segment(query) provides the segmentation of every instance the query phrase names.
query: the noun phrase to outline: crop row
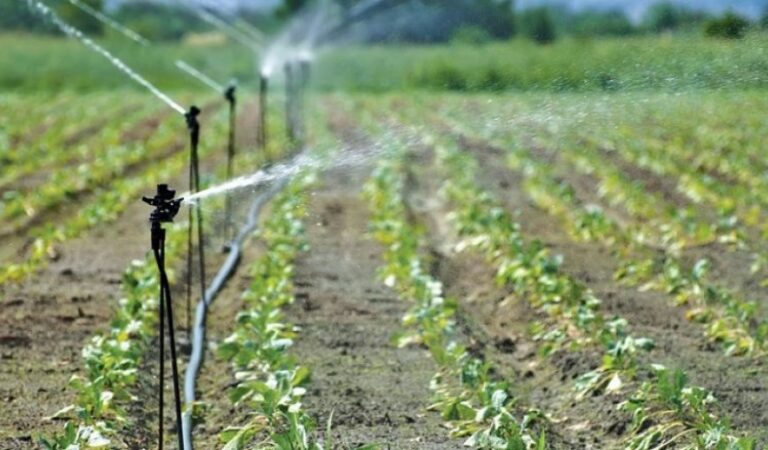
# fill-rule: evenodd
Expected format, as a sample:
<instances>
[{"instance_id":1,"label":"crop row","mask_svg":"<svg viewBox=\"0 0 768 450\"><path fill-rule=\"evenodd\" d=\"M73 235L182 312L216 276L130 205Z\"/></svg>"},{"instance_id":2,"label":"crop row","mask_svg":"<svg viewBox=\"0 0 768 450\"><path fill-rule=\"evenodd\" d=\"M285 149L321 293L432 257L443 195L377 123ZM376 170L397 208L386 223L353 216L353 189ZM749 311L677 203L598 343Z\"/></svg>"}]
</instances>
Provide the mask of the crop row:
<instances>
[{"instance_id":1,"label":"crop row","mask_svg":"<svg viewBox=\"0 0 768 450\"><path fill-rule=\"evenodd\" d=\"M26 231L25 236L32 242L23 260L18 262L0 264L0 284L20 281L43 266L56 255L55 245L80 235L85 231L113 221L138 197L140 192L160 180L166 180L180 172L188 158L184 152L176 152L172 155L162 154L168 151L168 146L183 146L183 141L178 138L178 128L174 138L171 127L167 127L162 135L156 140L145 144L149 149L142 152L146 161L148 153L157 154L159 159L156 164L149 165L139 174L134 177L127 177L115 179L108 175L102 182L107 185L96 189L88 203L83 206L70 218L61 223L45 223ZM67 196L65 187L51 186L52 197L62 200ZM220 141L223 134L221 127L212 127L212 136L215 141ZM219 149L204 145L201 149L201 156L206 156ZM77 177L70 177L77 183Z\"/></svg>"},{"instance_id":2,"label":"crop row","mask_svg":"<svg viewBox=\"0 0 768 450\"><path fill-rule=\"evenodd\" d=\"M709 260L700 259L694 263L686 263L680 253L681 249L697 241L701 243L711 242L719 231L721 240L726 235L735 236L734 230L703 230L696 222L680 223L687 219L677 214L678 222L662 219L663 211L672 211L674 207L665 207L665 200L647 192L592 150L580 147L579 153L562 150L565 159L571 159L578 171L583 171L597 178L600 196L611 205L622 203L636 221L631 222L610 217L599 206L580 202L573 186L557 178L552 167L538 159L523 145L506 136L490 138L490 142L498 148L508 148L507 157L510 168L524 175L524 188L538 206L561 220L572 235L581 240L600 242L612 248L620 263L616 278L648 290L654 289L669 295L674 304L688 306L687 317L705 326L705 334L710 341L721 344L726 354L739 354L764 352L765 338L768 327L758 315L756 303L740 298L737 294L708 278ZM472 137L471 131L454 123L454 131Z\"/></svg>"},{"instance_id":3,"label":"crop row","mask_svg":"<svg viewBox=\"0 0 768 450\"><path fill-rule=\"evenodd\" d=\"M153 255L148 255L145 259L133 262L123 275L122 288L124 296L119 302L107 332L93 337L82 351L85 367L85 374L72 376L69 384L75 392L75 402L55 414L53 418L67 418L63 432L49 437L40 436L40 445L49 450L64 450L74 448L115 448L113 441L117 433L132 426L131 418L126 414L126 407L137 400L130 391L136 382L141 362L156 333L158 314L159 277ZM167 235L166 250L167 263L172 267L179 259L185 246L186 233L184 223L171 228Z\"/></svg>"},{"instance_id":4,"label":"crop row","mask_svg":"<svg viewBox=\"0 0 768 450\"><path fill-rule=\"evenodd\" d=\"M3 196L4 203L12 199L15 192L14 186L20 184L23 190L26 186L24 178L41 170L52 171L62 166L75 166L79 163L85 162L108 149L121 145L124 141L127 133L143 121L158 109L148 104L134 104L126 107L120 112L120 122L115 121L114 118L104 117L104 113L97 108L95 113L75 115L64 129L48 130L32 142L17 145L8 155L9 162L0 175L0 186L11 188ZM88 123L75 128L70 123Z\"/></svg>"},{"instance_id":5,"label":"crop row","mask_svg":"<svg viewBox=\"0 0 768 450\"><path fill-rule=\"evenodd\" d=\"M729 435L727 421L717 418L714 398L706 390L680 385L675 398L664 387L669 379L686 379L682 372L662 368L656 364L641 365L639 352L652 346L651 340L630 336L624 319L604 317L599 311L601 303L588 289L560 271L560 258L550 255L539 242L526 243L520 233L520 228L495 201L490 194L477 188L474 183L476 163L471 156L461 151L452 140L430 136L425 140L435 144L438 162L446 177L443 193L455 209L453 220L464 239L458 249L474 248L482 251L497 269L497 277L500 282L509 286L536 309L545 314L547 319L535 327L537 339L546 350L599 347L603 352L602 363L599 368L579 376L575 387L578 399L589 393L626 393L630 386L641 387L623 404L628 409L634 408L637 398L644 398L643 405L634 411L634 416L639 418L632 438L627 445L638 448L672 439L694 446L711 433L717 432L721 437L718 445L727 445L733 448L751 448L752 442ZM665 428L653 418L676 402L680 403L674 409L678 415L675 427ZM692 391L707 401L692 397L682 398ZM648 376L652 381L641 383Z\"/></svg>"},{"instance_id":6,"label":"crop row","mask_svg":"<svg viewBox=\"0 0 768 450\"><path fill-rule=\"evenodd\" d=\"M465 445L475 448L493 448L546 449L547 445L545 432L538 430L542 414L536 410L523 410L510 391L508 381L493 379L491 365L472 355L457 339L455 316L457 304L445 296L442 283L431 276L427 271L421 255L424 250L419 231L414 224L409 223L407 209L403 196L407 149L398 143L388 143L395 148L392 155L382 160L365 186L364 191L372 216L370 228L372 235L384 248L384 264L378 272L385 285L396 290L401 299L413 304L403 319L403 324L408 331L398 338L398 346L423 345L428 349L438 367L430 385L435 395L435 402L430 408L439 412L449 424L451 437L466 437Z\"/></svg>"}]
</instances>

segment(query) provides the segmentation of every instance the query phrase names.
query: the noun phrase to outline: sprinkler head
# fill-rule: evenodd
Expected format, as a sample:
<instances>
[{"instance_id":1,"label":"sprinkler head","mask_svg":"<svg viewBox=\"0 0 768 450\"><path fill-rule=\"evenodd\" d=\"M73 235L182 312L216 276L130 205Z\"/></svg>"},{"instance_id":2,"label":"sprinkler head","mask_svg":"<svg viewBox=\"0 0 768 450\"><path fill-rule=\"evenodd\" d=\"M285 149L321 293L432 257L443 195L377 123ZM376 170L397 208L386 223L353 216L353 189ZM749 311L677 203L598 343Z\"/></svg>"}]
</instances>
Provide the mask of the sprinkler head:
<instances>
[{"instance_id":1,"label":"sprinkler head","mask_svg":"<svg viewBox=\"0 0 768 450\"><path fill-rule=\"evenodd\" d=\"M149 221L153 224L173 222L174 217L176 216L180 208L183 198L175 199L176 191L169 189L167 184L158 184L156 193L154 198L143 197L142 200L146 203L155 208L150 215Z\"/></svg>"},{"instance_id":2,"label":"sprinkler head","mask_svg":"<svg viewBox=\"0 0 768 450\"><path fill-rule=\"evenodd\" d=\"M235 103L236 85L232 82L227 88L224 93L224 95L225 99L231 103Z\"/></svg>"},{"instance_id":3,"label":"sprinkler head","mask_svg":"<svg viewBox=\"0 0 768 450\"><path fill-rule=\"evenodd\" d=\"M185 117L187 125L190 130L194 130L199 128L199 123L197 118L201 111L197 106L191 106L188 112L185 113Z\"/></svg>"}]
</instances>

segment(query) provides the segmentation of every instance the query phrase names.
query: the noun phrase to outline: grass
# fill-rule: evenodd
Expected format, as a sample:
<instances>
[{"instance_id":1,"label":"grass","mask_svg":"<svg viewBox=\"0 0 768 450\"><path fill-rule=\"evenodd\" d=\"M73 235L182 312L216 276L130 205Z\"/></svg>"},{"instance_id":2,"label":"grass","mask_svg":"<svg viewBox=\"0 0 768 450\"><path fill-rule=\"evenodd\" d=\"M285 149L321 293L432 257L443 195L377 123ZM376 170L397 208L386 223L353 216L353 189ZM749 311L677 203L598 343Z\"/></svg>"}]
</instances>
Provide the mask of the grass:
<instances>
[{"instance_id":1,"label":"grass","mask_svg":"<svg viewBox=\"0 0 768 450\"><path fill-rule=\"evenodd\" d=\"M540 46L523 39L477 45L458 44L430 46L345 46L324 51L316 64L313 83L316 88L323 91L342 90L379 92L409 89L468 91L604 91L660 89L672 91L705 88L763 88L768 86L768 60L764 57L768 34L755 32L742 40L720 40L691 35L648 36L602 39L563 39L550 46ZM35 35L8 34L0 36L0 91L46 91L130 88L140 89L100 57L73 40ZM199 84L180 72L173 64L176 59L182 58L224 83L234 76L248 85L254 80L254 61L248 50L237 45L172 43L156 44L146 49L116 37L103 41L104 45L162 89L200 89Z\"/></svg>"},{"instance_id":2,"label":"grass","mask_svg":"<svg viewBox=\"0 0 768 450\"><path fill-rule=\"evenodd\" d=\"M45 92L106 90L127 88L144 89L130 81L101 56L91 51L73 39L22 34L0 34L0 91L23 92L41 91ZM156 44L145 48L123 39L114 38L99 43L163 90L183 90L200 89L201 85L175 67L175 59L182 59L225 84L233 77L246 82L254 78L254 64L248 50L238 46L226 45Z\"/></svg>"},{"instance_id":3,"label":"grass","mask_svg":"<svg viewBox=\"0 0 768 450\"><path fill-rule=\"evenodd\" d=\"M521 39L484 45L418 46L403 48L379 47L350 47L327 53L316 69L316 86L322 89L350 89L372 91L386 91L405 87L460 91L537 90L555 91L664 89L677 90L691 88L739 88L768 86L768 61L765 57L765 47L768 42L768 35L754 34L741 41L718 40L689 35L636 37L593 40L564 39L550 46L539 46Z\"/></svg>"}]
</instances>

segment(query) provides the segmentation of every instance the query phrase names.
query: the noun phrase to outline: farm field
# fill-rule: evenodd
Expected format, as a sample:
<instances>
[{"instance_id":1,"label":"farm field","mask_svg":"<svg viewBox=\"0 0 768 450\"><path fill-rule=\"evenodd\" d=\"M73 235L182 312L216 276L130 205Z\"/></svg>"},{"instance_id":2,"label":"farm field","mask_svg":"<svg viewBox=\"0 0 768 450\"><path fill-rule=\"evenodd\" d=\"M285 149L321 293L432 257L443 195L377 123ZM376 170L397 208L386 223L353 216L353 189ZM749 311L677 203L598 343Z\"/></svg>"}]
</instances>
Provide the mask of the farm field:
<instances>
[{"instance_id":1,"label":"farm field","mask_svg":"<svg viewBox=\"0 0 768 450\"><path fill-rule=\"evenodd\" d=\"M484 448L494 439L539 448L642 448L650 442L670 448L762 448L766 441L764 403L766 311L761 296L766 277L760 143L765 125L756 113L766 106L759 91L696 91L672 94L625 93L597 94L313 94L308 152L360 151L371 156L353 166L310 170L290 181L264 208L239 270L210 309L208 358L200 375L193 433L198 444L210 449L231 439L244 445L262 440L297 439L293 426L308 430L296 449L325 441L348 449L375 444L397 448L459 448L467 441ZM157 280L145 255L147 210L137 199L158 178L184 185L183 137L145 95L122 96L127 119L116 122L92 106L115 102L114 94L92 94L83 98L53 97L49 104L70 103L76 122L41 105L22 116L4 116L3 204L2 347L0 440L3 448L34 448L38 434L60 434L65 422L100 435L116 448L150 446L155 432L156 339L152 297ZM208 242L210 273L222 262L219 212L214 205ZM212 143L202 155L209 185L221 176L222 155ZM238 137L245 148L256 109L246 103ZM180 239L171 238L170 252L179 276L184 272ZM224 123L222 103L211 98L207 120ZM239 154L239 171L258 166L261 154ZM264 190L238 193L237 212L244 216L251 197ZM29 103L23 94L2 98L3 109ZM208 138L223 148L224 127L216 125ZM283 144L278 138L269 149L277 157ZM177 308L177 321L184 323L183 307Z\"/></svg>"},{"instance_id":2,"label":"farm field","mask_svg":"<svg viewBox=\"0 0 768 450\"><path fill-rule=\"evenodd\" d=\"M519 8L491 0L456 1L456 12L439 2L414 2L395 15L401 2L287 2L269 13L182 5L27 0L24 5L0 5L0 332L0 450L180 449L372 450L376 449L621 450L758 450L768 448L768 199L768 168L763 149L768 127L768 66L765 61L768 21L709 9L695 10L661 4L637 24L624 9L612 12ZM128 28L130 24L158 39L154 43ZM420 36L411 35L406 22L418 24Z\"/></svg>"}]
</instances>

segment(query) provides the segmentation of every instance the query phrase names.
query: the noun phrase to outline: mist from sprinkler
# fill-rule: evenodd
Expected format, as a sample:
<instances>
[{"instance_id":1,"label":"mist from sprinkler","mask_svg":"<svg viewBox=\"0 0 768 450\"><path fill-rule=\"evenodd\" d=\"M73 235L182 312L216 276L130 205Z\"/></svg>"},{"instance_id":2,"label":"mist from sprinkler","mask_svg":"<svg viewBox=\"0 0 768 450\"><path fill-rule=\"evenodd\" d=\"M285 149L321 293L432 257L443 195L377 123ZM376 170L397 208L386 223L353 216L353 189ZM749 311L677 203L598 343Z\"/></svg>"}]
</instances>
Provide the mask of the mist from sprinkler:
<instances>
[{"instance_id":1,"label":"mist from sprinkler","mask_svg":"<svg viewBox=\"0 0 768 450\"><path fill-rule=\"evenodd\" d=\"M315 154L309 149L305 149L288 160L257 171L251 174L241 176L215 186L208 188L197 193L185 193L182 204L191 207L197 207L201 200L245 189L256 189L296 175L307 169L316 169L327 170L335 168L352 168L361 167L389 152L389 145L378 143L364 148L354 147L346 147L334 152L333 160ZM382 143L388 141L383 138Z\"/></svg>"}]
</instances>

